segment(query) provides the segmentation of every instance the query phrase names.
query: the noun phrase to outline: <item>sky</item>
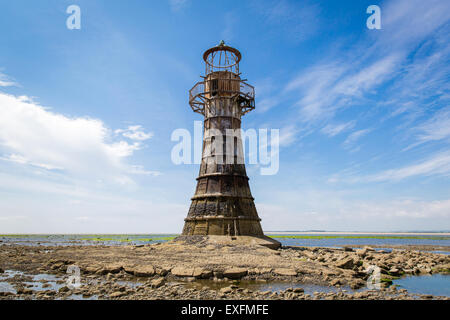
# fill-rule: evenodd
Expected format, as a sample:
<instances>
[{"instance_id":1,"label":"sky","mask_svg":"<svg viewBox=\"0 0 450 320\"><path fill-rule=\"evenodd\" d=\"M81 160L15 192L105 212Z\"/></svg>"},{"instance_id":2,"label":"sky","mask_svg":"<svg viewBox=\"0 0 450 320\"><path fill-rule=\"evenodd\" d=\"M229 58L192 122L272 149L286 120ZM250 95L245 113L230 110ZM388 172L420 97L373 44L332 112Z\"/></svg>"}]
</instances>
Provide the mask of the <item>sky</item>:
<instances>
[{"instance_id":1,"label":"sky","mask_svg":"<svg viewBox=\"0 0 450 320\"><path fill-rule=\"evenodd\" d=\"M243 128L280 129L279 170L276 175L261 175L258 164L247 164L250 186L264 230L393 231L450 230L450 15L450 2L446 0L269 1L265 0L231 1L176 0L161 1L51 0L0 0L0 233L180 233L194 192L199 164L173 164L170 152L177 143L170 140L173 130L184 128L193 133L195 121L203 120L200 114L193 113L188 103L188 92L204 73L203 52L223 40L242 52L240 72L256 90L256 109L243 117ZM68 29L66 8L74 4L81 8L81 29ZM381 10L381 29L368 29L366 8L377 4Z\"/></svg>"}]
</instances>

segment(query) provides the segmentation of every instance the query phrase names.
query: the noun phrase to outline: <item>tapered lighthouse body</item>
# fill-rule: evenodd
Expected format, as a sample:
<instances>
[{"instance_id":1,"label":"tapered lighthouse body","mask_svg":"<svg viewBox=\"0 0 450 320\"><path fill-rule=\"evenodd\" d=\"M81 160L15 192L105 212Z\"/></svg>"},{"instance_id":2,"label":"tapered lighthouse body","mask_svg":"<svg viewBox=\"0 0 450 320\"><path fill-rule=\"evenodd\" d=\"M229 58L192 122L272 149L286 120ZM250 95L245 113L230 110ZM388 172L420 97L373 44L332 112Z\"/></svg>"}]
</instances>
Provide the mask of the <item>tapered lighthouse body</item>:
<instances>
[{"instance_id":1,"label":"tapered lighthouse body","mask_svg":"<svg viewBox=\"0 0 450 320\"><path fill-rule=\"evenodd\" d=\"M204 116L204 127L202 159L195 193L184 225L182 236L199 235L208 236L212 235L237 237L242 236L264 237L259 218L250 189L243 156L243 147L240 134L236 134L241 127L242 116L255 108L254 98L254 88L243 80L239 71L239 63L241 56L239 51L222 43L217 46L209 49L204 53L203 58L206 64L206 73L202 81L197 83L190 91L189 103L194 111Z\"/></svg>"}]
</instances>

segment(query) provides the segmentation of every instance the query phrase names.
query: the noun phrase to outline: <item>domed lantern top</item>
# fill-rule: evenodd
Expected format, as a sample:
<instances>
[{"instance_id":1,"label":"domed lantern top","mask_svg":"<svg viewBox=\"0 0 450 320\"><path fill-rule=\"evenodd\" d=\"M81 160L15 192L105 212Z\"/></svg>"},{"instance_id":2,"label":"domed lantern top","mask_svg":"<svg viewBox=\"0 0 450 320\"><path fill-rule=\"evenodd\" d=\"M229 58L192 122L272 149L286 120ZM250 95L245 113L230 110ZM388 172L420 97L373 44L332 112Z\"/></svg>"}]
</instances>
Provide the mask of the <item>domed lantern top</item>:
<instances>
[{"instance_id":1,"label":"domed lantern top","mask_svg":"<svg viewBox=\"0 0 450 320\"><path fill-rule=\"evenodd\" d=\"M203 59L206 64L206 75L213 72L220 71L228 71L239 75L239 63L241 59L241 53L236 49L232 47L225 45L225 42L222 40L218 45L209 49L205 51L203 55Z\"/></svg>"}]
</instances>

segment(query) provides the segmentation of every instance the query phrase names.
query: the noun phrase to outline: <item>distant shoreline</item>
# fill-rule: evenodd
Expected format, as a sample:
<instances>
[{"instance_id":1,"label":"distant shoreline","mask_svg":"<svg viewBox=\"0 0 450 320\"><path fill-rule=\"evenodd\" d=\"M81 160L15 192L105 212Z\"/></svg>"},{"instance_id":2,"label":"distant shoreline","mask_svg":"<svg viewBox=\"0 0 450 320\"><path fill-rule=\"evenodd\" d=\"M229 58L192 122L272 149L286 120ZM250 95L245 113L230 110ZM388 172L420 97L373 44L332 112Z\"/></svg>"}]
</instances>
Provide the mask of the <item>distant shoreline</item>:
<instances>
[{"instance_id":1,"label":"distant shoreline","mask_svg":"<svg viewBox=\"0 0 450 320\"><path fill-rule=\"evenodd\" d=\"M365 232L353 231L349 232L341 231L265 231L264 234L269 235L381 235L401 235L408 236L406 235L415 236L450 236L450 232ZM181 234L177 233L154 233L151 232L147 233L0 233L0 237L5 236L68 236L72 235L83 236L130 236L137 235L135 236L150 235L164 235L177 236Z\"/></svg>"},{"instance_id":2,"label":"distant shoreline","mask_svg":"<svg viewBox=\"0 0 450 320\"><path fill-rule=\"evenodd\" d=\"M319 231L321 232L313 231L306 232L296 231L268 231L264 234L271 235L302 235L306 234L317 235L362 235L406 235L416 236L427 235L446 236L450 236L450 232L353 232L333 231L327 232L329 231Z\"/></svg>"}]
</instances>

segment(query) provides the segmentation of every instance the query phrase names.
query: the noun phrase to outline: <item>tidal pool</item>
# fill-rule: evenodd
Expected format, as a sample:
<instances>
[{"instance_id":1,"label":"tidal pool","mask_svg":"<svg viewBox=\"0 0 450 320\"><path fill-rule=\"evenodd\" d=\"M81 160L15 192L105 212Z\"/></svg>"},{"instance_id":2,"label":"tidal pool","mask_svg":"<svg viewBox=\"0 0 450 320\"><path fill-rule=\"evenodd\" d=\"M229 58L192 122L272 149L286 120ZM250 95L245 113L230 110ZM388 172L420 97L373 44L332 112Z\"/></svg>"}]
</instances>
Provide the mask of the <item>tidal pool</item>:
<instances>
[{"instance_id":1,"label":"tidal pool","mask_svg":"<svg viewBox=\"0 0 450 320\"><path fill-rule=\"evenodd\" d=\"M429 294L439 296L445 296L450 297L450 275L435 274L433 275L410 276L398 279L393 281L393 285L398 285L399 287L407 290L411 293L424 294Z\"/></svg>"},{"instance_id":2,"label":"tidal pool","mask_svg":"<svg viewBox=\"0 0 450 320\"><path fill-rule=\"evenodd\" d=\"M305 294L313 295L315 291L316 292L336 292L340 290L336 288L329 286L325 286L303 283L283 282L279 281L273 282L267 282L255 280L231 281L223 281L217 282L210 280L198 280L191 282L185 282L179 283L188 288L194 288L199 289L206 288L210 290L219 290L230 285L234 284L241 288L246 289L253 291L265 291L278 292L283 291L289 288L295 289L296 288L300 288L304 289ZM346 287L341 289L347 289Z\"/></svg>"}]
</instances>

